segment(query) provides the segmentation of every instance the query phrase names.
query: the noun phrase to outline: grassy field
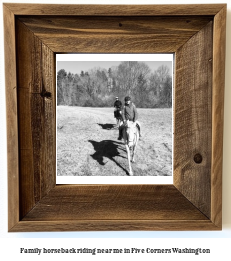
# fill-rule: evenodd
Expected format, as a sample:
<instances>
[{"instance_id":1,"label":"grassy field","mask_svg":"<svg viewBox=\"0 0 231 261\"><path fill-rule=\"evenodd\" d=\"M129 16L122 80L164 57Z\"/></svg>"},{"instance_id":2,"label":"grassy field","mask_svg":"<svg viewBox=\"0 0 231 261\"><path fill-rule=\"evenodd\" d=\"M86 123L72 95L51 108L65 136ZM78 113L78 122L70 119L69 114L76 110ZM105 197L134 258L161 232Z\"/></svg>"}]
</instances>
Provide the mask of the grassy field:
<instances>
[{"instance_id":1,"label":"grassy field","mask_svg":"<svg viewBox=\"0 0 231 261\"><path fill-rule=\"evenodd\" d=\"M128 168L127 157L123 141L118 141L118 129L113 128L116 122L113 115L113 108L100 108L80 107L58 106L57 109L57 176L124 176L128 175ZM139 119L141 126L142 137L138 144L136 158L136 162L132 164L134 176L172 176L172 109L138 109Z\"/></svg>"}]
</instances>

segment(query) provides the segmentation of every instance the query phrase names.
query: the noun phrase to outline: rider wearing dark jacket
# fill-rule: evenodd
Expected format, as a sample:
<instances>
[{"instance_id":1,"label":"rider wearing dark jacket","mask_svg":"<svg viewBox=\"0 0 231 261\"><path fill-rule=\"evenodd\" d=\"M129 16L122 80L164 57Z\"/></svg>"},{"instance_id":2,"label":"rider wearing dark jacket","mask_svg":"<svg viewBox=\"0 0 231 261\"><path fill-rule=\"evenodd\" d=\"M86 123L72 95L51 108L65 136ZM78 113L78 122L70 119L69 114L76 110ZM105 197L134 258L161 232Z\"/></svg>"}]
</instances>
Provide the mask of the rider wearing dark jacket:
<instances>
[{"instance_id":1,"label":"rider wearing dark jacket","mask_svg":"<svg viewBox=\"0 0 231 261\"><path fill-rule=\"evenodd\" d=\"M122 107L122 102L117 98L119 97L116 97L116 101L114 102L114 106L115 108L119 108Z\"/></svg>"},{"instance_id":2,"label":"rider wearing dark jacket","mask_svg":"<svg viewBox=\"0 0 231 261\"><path fill-rule=\"evenodd\" d=\"M131 101L131 99L128 95L126 98L125 96L125 106L124 106L122 111L122 115L123 123L126 119L127 120L131 121L136 122L138 118L138 115L136 107ZM119 135L118 140L121 140L122 138L122 130L124 126L123 124L119 129Z\"/></svg>"},{"instance_id":3,"label":"rider wearing dark jacket","mask_svg":"<svg viewBox=\"0 0 231 261\"><path fill-rule=\"evenodd\" d=\"M118 111L119 110L120 110L122 106L122 102L117 98L119 97L116 97L116 101L114 103L114 109L115 107L114 114L115 119L116 118Z\"/></svg>"}]
</instances>

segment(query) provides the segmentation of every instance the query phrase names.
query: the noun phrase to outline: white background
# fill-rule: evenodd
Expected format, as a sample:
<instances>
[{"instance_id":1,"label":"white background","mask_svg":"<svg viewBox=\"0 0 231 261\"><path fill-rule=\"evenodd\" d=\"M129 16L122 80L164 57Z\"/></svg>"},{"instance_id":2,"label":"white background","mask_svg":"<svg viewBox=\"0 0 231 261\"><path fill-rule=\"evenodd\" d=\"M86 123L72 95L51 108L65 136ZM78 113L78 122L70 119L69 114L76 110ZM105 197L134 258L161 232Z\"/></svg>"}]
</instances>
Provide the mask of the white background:
<instances>
[{"instance_id":1,"label":"white background","mask_svg":"<svg viewBox=\"0 0 231 261\"><path fill-rule=\"evenodd\" d=\"M17 258L17 260L26 260L37 259L47 260L51 258L59 259L68 258L68 260L111 260L137 258L142 258L146 260L164 260L168 258L172 260L209 260L219 258L222 260L231 260L231 254L230 250L231 240L231 210L230 206L231 192L231 134L231 123L230 119L231 105L231 76L230 72L231 60L231 1L214 0L194 1L172 1L168 0L156 1L149 1L145 0L139 1L134 0L132 1L125 0L121 1L60 1L46 1L40 0L39 3L87 4L181 4L224 3L228 4L227 22L226 61L225 111L224 146L223 169L223 231L212 231L202 232L198 231L170 232L141 231L125 232L87 232L27 233L7 233L7 176L6 127L4 67L3 27L2 5L3 1L1 0L0 13L1 13L0 26L0 123L0 222L0 255L2 260L13 260L10 258ZM20 247L29 248L47 248L90 247L103 248L128 248L132 247L143 248L170 248L175 247L186 248L211 248L211 254L206 256L202 255L197 256L190 254L173 254L169 255L163 254L140 254L128 256L120 254L88 255L51 255L19 254ZM5 0L4 2L31 3L36 3L36 1L11 1Z\"/></svg>"}]
</instances>

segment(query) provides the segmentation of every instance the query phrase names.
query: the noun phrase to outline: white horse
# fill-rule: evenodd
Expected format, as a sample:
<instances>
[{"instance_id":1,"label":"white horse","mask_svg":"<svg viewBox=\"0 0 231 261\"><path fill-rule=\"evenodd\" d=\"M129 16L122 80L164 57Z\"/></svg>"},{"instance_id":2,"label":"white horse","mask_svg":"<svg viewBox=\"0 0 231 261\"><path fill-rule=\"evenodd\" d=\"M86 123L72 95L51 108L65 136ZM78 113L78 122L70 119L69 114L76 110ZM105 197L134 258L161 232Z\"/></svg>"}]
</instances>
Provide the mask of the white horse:
<instances>
[{"instance_id":1,"label":"white horse","mask_svg":"<svg viewBox=\"0 0 231 261\"><path fill-rule=\"evenodd\" d=\"M128 161L129 169L129 175L132 176L133 176L133 172L131 166L131 162L135 162L135 154L139 139L139 131L137 127L137 122L127 121L124 123L124 127L122 131L122 134L126 149ZM131 158L130 152L132 152L132 156Z\"/></svg>"}]
</instances>

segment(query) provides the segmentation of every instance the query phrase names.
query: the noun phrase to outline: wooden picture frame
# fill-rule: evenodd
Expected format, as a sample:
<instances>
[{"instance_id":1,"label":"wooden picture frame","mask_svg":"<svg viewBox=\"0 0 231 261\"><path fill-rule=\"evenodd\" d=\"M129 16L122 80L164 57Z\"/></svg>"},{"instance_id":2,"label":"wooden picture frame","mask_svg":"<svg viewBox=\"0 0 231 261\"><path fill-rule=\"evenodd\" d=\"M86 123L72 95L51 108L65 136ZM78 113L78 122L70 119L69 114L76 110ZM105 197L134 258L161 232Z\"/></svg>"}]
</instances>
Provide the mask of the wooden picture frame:
<instances>
[{"instance_id":1,"label":"wooden picture frame","mask_svg":"<svg viewBox=\"0 0 231 261\"><path fill-rule=\"evenodd\" d=\"M188 5L75 5L10 4L5 3L3 7L4 11L4 27L7 113L8 173L8 230L12 232L35 231L159 230L222 230L222 159L225 52L226 4ZM55 149L56 136L55 111L56 107L55 96L55 53L175 53L174 136L174 185L56 185L55 178Z\"/></svg>"}]
</instances>

